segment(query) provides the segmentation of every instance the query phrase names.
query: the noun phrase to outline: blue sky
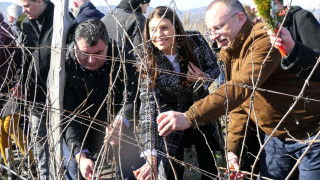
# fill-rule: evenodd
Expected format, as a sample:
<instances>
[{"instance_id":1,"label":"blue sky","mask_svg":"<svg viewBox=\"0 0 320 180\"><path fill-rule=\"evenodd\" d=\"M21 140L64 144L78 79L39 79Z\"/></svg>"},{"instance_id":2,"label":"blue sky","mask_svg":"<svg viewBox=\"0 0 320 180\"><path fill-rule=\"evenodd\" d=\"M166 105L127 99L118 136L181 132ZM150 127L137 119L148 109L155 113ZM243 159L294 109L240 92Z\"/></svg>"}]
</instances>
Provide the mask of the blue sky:
<instances>
[{"instance_id":1,"label":"blue sky","mask_svg":"<svg viewBox=\"0 0 320 180\"><path fill-rule=\"evenodd\" d=\"M175 2L178 10L186 10L194 8L198 8L201 7L206 6L213 0L175 0L172 2ZM292 0L292 4L294 5L298 5L304 8L309 9L316 8L320 9L320 1L318 0ZM151 0L150 6L153 7L155 7L160 5L164 5L168 6L172 1L172 0ZM107 1L103 0L90 0L96 5L105 5ZM108 3L114 5L118 4L120 0L107 0ZM239 0L243 3L246 4L251 5L252 1L253 0ZM285 5L286 4L291 1L284 0Z\"/></svg>"},{"instance_id":2,"label":"blue sky","mask_svg":"<svg viewBox=\"0 0 320 180\"><path fill-rule=\"evenodd\" d=\"M206 6L213 0L151 0L150 7L155 7L160 5L164 5L168 6L171 2L175 2L177 9L182 10L186 10ZM312 8L320 9L320 1L318 0L292 0L292 4L294 5L298 5L306 9L314 9ZM90 0L97 6L103 6L107 5L107 1L110 5L116 5L121 1L119 0ZM1 3L2 2L13 2L18 4L20 0L0 0L0 5ZM246 4L251 5L252 1L253 0L239 0L243 3ZM284 0L285 4L286 4L291 1L285 0ZM62 0L52 0L53 2L57 2ZM174 5L170 6L174 8Z\"/></svg>"}]
</instances>

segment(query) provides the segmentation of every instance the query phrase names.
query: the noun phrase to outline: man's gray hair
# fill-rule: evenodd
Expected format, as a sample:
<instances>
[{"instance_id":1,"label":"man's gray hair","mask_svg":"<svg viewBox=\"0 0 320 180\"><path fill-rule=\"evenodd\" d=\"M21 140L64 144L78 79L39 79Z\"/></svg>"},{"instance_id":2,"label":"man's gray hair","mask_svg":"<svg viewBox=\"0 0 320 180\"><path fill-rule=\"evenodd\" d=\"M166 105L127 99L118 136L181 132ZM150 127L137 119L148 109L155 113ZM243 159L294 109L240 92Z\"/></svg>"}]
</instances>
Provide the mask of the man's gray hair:
<instances>
[{"instance_id":1,"label":"man's gray hair","mask_svg":"<svg viewBox=\"0 0 320 180\"><path fill-rule=\"evenodd\" d=\"M10 16L11 16L16 19L21 15L22 15L23 11L23 10L22 6L16 5L17 4L13 4L9 6L8 5L7 11L7 15Z\"/></svg>"},{"instance_id":2,"label":"man's gray hair","mask_svg":"<svg viewBox=\"0 0 320 180\"><path fill-rule=\"evenodd\" d=\"M221 3L225 4L227 6L228 12L233 11L231 10L244 13L246 15L247 15L243 6L239 0L215 0L208 5L210 6L208 6L206 11L209 11L215 4L220 2Z\"/></svg>"},{"instance_id":3,"label":"man's gray hair","mask_svg":"<svg viewBox=\"0 0 320 180\"><path fill-rule=\"evenodd\" d=\"M75 42L77 42L82 39L84 39L87 45L91 46L90 47L95 45L97 44L99 40L103 40L106 45L107 45L109 41L109 37L105 26L100 20L96 19L90 19L80 23L77 27L75 31Z\"/></svg>"}]
</instances>

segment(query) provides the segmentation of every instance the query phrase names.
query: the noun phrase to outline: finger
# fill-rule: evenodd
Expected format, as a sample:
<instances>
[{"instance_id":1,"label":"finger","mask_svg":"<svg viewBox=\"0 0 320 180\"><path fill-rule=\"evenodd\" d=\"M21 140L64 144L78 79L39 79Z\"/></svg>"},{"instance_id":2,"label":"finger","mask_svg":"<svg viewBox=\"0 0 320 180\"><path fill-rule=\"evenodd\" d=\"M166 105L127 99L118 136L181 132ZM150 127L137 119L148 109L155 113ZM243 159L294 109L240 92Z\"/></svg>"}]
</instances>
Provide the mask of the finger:
<instances>
[{"instance_id":1,"label":"finger","mask_svg":"<svg viewBox=\"0 0 320 180\"><path fill-rule=\"evenodd\" d=\"M140 173L141 172L141 168L140 168L135 171L133 171L135 177L137 178L137 177Z\"/></svg>"},{"instance_id":2,"label":"finger","mask_svg":"<svg viewBox=\"0 0 320 180\"><path fill-rule=\"evenodd\" d=\"M191 67L195 72L201 70L191 62L189 62L189 63Z\"/></svg>"},{"instance_id":3,"label":"finger","mask_svg":"<svg viewBox=\"0 0 320 180\"><path fill-rule=\"evenodd\" d=\"M194 76L195 72L190 65L189 63L188 68L188 73L189 71L192 76L193 74Z\"/></svg>"},{"instance_id":4,"label":"finger","mask_svg":"<svg viewBox=\"0 0 320 180\"><path fill-rule=\"evenodd\" d=\"M170 123L169 123L160 131L159 132L160 137L161 136L165 136L165 137L169 135L173 132L172 124Z\"/></svg>"},{"instance_id":5,"label":"finger","mask_svg":"<svg viewBox=\"0 0 320 180\"><path fill-rule=\"evenodd\" d=\"M160 124L162 120L168 116L168 113L166 112L162 112L164 113L160 113L157 118L157 124Z\"/></svg>"},{"instance_id":6,"label":"finger","mask_svg":"<svg viewBox=\"0 0 320 180\"><path fill-rule=\"evenodd\" d=\"M167 117L163 119L162 120L158 125L158 129L159 133L170 121L170 118L168 117Z\"/></svg>"},{"instance_id":7,"label":"finger","mask_svg":"<svg viewBox=\"0 0 320 180\"><path fill-rule=\"evenodd\" d=\"M150 172L150 168L149 167L145 168L145 169L141 177L143 180L144 180L149 176Z\"/></svg>"},{"instance_id":8,"label":"finger","mask_svg":"<svg viewBox=\"0 0 320 180\"><path fill-rule=\"evenodd\" d=\"M142 179L145 169L145 167L142 167L139 174L138 174L137 178L138 180Z\"/></svg>"},{"instance_id":9,"label":"finger","mask_svg":"<svg viewBox=\"0 0 320 180\"><path fill-rule=\"evenodd\" d=\"M239 164L236 162L231 163L233 164L234 170L239 171Z\"/></svg>"}]
</instances>

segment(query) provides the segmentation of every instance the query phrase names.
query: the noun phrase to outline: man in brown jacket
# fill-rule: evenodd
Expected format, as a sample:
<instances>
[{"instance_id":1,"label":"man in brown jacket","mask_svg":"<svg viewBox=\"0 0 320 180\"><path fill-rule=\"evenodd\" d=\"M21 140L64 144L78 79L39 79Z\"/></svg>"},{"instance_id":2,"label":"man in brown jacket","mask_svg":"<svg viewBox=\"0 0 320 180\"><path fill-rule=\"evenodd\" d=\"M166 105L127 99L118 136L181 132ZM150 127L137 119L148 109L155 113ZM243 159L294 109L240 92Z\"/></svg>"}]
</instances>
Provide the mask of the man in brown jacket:
<instances>
[{"instance_id":1,"label":"man in brown jacket","mask_svg":"<svg viewBox=\"0 0 320 180\"><path fill-rule=\"evenodd\" d=\"M266 139L270 138L260 158L260 175L276 179L284 179L297 161L293 158L299 158L310 144L308 152L299 166L299 179L313 178L317 179L320 175L320 143L311 144L306 141L315 138L320 139L317 134L320 128L320 113L319 109L320 103L320 83L310 82L304 91L303 98L299 99L290 113L286 115L302 88L305 80L289 73L280 67L280 53L275 48L270 51L271 45L263 23L254 24L248 19L240 2L236 0L216 0L209 5L206 14L206 23L209 30L211 39L217 42L222 48L219 57L225 64L226 83L218 88L216 92L197 102L185 113L171 111L161 113L157 119L159 133L162 137L169 135L172 131L181 130L191 127L196 128L214 120L228 112L229 118L227 146L227 156L229 164L234 166L237 171L239 169L238 156L240 155L242 143L245 139L246 126L247 120L254 121L266 134ZM306 140L304 145L295 140Z\"/></svg>"}]
</instances>

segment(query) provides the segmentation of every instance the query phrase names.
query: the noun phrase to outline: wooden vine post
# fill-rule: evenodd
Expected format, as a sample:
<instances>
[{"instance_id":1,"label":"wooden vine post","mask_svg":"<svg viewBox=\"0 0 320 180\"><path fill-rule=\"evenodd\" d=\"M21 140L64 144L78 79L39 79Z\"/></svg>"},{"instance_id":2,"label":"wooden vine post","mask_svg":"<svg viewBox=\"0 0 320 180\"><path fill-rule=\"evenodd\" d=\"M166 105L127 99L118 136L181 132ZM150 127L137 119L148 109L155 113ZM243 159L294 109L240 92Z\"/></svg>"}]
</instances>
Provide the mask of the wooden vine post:
<instances>
[{"instance_id":1,"label":"wooden vine post","mask_svg":"<svg viewBox=\"0 0 320 180\"><path fill-rule=\"evenodd\" d=\"M64 84L65 86L65 69L66 47L67 34L73 22L68 12L68 0L56 0L55 3L54 15L53 30L52 42L51 49L51 60L49 73L48 78L49 78L48 89L49 101L48 105L49 111L49 125L48 134L50 158L50 175L49 179L54 180L63 179L62 147L61 117L63 110Z\"/></svg>"}]
</instances>

